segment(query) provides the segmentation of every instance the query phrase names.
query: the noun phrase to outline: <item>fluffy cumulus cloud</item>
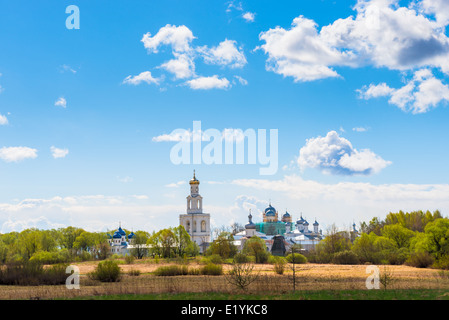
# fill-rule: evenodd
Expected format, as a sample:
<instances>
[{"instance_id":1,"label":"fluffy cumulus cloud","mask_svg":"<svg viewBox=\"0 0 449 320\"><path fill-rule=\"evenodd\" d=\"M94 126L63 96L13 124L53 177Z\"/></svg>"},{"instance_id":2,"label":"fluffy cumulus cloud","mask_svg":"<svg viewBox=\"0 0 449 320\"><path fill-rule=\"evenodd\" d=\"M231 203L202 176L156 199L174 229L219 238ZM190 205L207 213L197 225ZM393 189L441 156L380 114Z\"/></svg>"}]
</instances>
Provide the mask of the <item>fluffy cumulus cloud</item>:
<instances>
[{"instance_id":1,"label":"fluffy cumulus cloud","mask_svg":"<svg viewBox=\"0 0 449 320\"><path fill-rule=\"evenodd\" d=\"M352 175L367 175L374 174L379 172L391 163L383 159L368 149L356 150L347 139L339 136L337 132L331 131L324 137L320 137L308 139L305 146L300 149L298 160L299 167L303 170L306 168L316 168L327 174Z\"/></svg>"},{"instance_id":2,"label":"fluffy cumulus cloud","mask_svg":"<svg viewBox=\"0 0 449 320\"><path fill-rule=\"evenodd\" d=\"M246 20L244 21L250 22L254 22L255 20L255 14L251 12L247 12L242 15L242 17Z\"/></svg>"},{"instance_id":3,"label":"fluffy cumulus cloud","mask_svg":"<svg viewBox=\"0 0 449 320\"><path fill-rule=\"evenodd\" d=\"M196 38L191 30L184 25L178 26L168 24L158 30L157 34L146 33L141 40L149 54L156 54L165 47L171 49L172 59L171 59L154 68L161 70L165 70L174 76L173 80L187 80L184 84L193 89L200 89L205 90L219 88L224 89L232 86L228 79L224 77L199 75L195 73L197 60L200 59L209 65L215 65L232 69L236 69L244 67L247 63L242 47L238 45L236 41L227 39L221 42L216 46L196 46L192 44ZM159 84L158 79L152 77L150 72L148 71L134 77L128 76L124 81L125 83L138 84L143 82Z\"/></svg>"},{"instance_id":4,"label":"fluffy cumulus cloud","mask_svg":"<svg viewBox=\"0 0 449 320\"><path fill-rule=\"evenodd\" d=\"M211 48L205 47L201 47L197 49L207 63L220 65L224 66L228 66L232 68L240 68L244 66L247 62L242 47L238 48L236 41L226 39L217 46Z\"/></svg>"},{"instance_id":5,"label":"fluffy cumulus cloud","mask_svg":"<svg viewBox=\"0 0 449 320\"><path fill-rule=\"evenodd\" d=\"M429 69L422 69L415 72L413 78L403 86L397 89L389 87L386 83L376 84L371 84L358 90L359 97L366 100L381 97L389 97L389 103L398 107L405 112L411 112L414 114L424 113L442 103L447 103L449 100L449 86L442 83L443 82L435 77Z\"/></svg>"},{"instance_id":6,"label":"fluffy cumulus cloud","mask_svg":"<svg viewBox=\"0 0 449 320\"><path fill-rule=\"evenodd\" d=\"M37 149L35 149L27 147L21 147L4 147L0 148L0 159L1 159L6 162L18 162L27 159L33 159L37 157Z\"/></svg>"},{"instance_id":7,"label":"fluffy cumulus cloud","mask_svg":"<svg viewBox=\"0 0 449 320\"><path fill-rule=\"evenodd\" d=\"M159 47L163 45L168 45L172 47L173 51L178 52L186 52L191 51L190 44L194 38L193 34L190 29L183 25L181 26L176 26L168 24L163 27L153 36L149 32L145 34L141 40L145 47L149 53L158 53Z\"/></svg>"},{"instance_id":8,"label":"fluffy cumulus cloud","mask_svg":"<svg viewBox=\"0 0 449 320\"><path fill-rule=\"evenodd\" d=\"M259 47L268 55L267 64L267 69L288 77L293 77L295 81L307 81L340 76L334 68L343 66L356 67L362 67L368 65L402 71L425 67L434 67L449 74L449 38L445 35L443 26L448 24L447 14L438 14L440 10L447 6L443 1L429 0L421 2L412 1L408 7L401 7L398 0L359 0L354 7L356 15L340 19L320 29L314 21L301 16L294 19L292 25L288 29L277 27L261 33L259 37L265 43ZM437 15L438 24L432 19L429 14Z\"/></svg>"}]
</instances>

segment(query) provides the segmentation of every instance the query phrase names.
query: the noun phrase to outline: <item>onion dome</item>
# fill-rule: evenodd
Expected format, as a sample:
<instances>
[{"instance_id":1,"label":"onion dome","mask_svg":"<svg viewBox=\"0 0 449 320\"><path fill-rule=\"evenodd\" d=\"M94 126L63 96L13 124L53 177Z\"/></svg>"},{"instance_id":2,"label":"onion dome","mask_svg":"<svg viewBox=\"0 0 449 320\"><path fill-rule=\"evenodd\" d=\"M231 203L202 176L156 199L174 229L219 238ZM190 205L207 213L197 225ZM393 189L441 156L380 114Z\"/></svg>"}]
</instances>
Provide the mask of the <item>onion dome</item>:
<instances>
[{"instance_id":1,"label":"onion dome","mask_svg":"<svg viewBox=\"0 0 449 320\"><path fill-rule=\"evenodd\" d=\"M303 219L302 214L301 215L299 221L298 219L296 223L299 224L303 224L307 221Z\"/></svg>"},{"instance_id":2,"label":"onion dome","mask_svg":"<svg viewBox=\"0 0 449 320\"><path fill-rule=\"evenodd\" d=\"M112 236L108 233L107 232L107 237L108 239L112 239Z\"/></svg>"},{"instance_id":3,"label":"onion dome","mask_svg":"<svg viewBox=\"0 0 449 320\"><path fill-rule=\"evenodd\" d=\"M319 224L315 219L315 223L314 221L313 226L318 226Z\"/></svg>"},{"instance_id":4,"label":"onion dome","mask_svg":"<svg viewBox=\"0 0 449 320\"><path fill-rule=\"evenodd\" d=\"M256 229L256 225L252 222L252 219L251 210L248 217L249 221L249 223L245 225L245 229Z\"/></svg>"},{"instance_id":5,"label":"onion dome","mask_svg":"<svg viewBox=\"0 0 449 320\"><path fill-rule=\"evenodd\" d=\"M126 236L126 233L120 226L117 232L121 234L119 235Z\"/></svg>"},{"instance_id":6,"label":"onion dome","mask_svg":"<svg viewBox=\"0 0 449 320\"><path fill-rule=\"evenodd\" d=\"M122 236L119 231L116 231L112 237L114 239L120 239Z\"/></svg>"},{"instance_id":7,"label":"onion dome","mask_svg":"<svg viewBox=\"0 0 449 320\"><path fill-rule=\"evenodd\" d=\"M128 239L132 239L135 238L135 234L132 232L128 235Z\"/></svg>"},{"instance_id":8,"label":"onion dome","mask_svg":"<svg viewBox=\"0 0 449 320\"><path fill-rule=\"evenodd\" d=\"M195 174L195 170L194 169L194 174L192 179L191 179L189 183L192 185L193 184L198 184L200 183L198 179L197 181Z\"/></svg>"},{"instance_id":9,"label":"onion dome","mask_svg":"<svg viewBox=\"0 0 449 320\"><path fill-rule=\"evenodd\" d=\"M266 216L275 216L276 214L276 210L275 208L271 206L271 203L265 210L265 212L264 210Z\"/></svg>"},{"instance_id":10,"label":"onion dome","mask_svg":"<svg viewBox=\"0 0 449 320\"><path fill-rule=\"evenodd\" d=\"M284 218L288 218L292 216L286 211L284 215L283 216Z\"/></svg>"},{"instance_id":11,"label":"onion dome","mask_svg":"<svg viewBox=\"0 0 449 320\"><path fill-rule=\"evenodd\" d=\"M309 224L305 219L304 225L303 223L304 226L308 226Z\"/></svg>"}]
</instances>

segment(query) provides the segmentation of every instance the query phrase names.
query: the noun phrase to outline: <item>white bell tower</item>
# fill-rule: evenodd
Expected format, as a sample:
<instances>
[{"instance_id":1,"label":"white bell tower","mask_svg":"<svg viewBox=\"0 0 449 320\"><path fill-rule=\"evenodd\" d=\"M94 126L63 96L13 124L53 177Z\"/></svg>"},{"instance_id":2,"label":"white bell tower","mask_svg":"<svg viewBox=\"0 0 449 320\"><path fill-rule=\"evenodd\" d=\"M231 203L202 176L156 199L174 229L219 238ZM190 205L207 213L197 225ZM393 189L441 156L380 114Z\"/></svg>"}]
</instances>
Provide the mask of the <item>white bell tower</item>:
<instances>
[{"instance_id":1,"label":"white bell tower","mask_svg":"<svg viewBox=\"0 0 449 320\"><path fill-rule=\"evenodd\" d=\"M180 214L180 225L182 225L189 234L192 240L200 246L200 252L204 252L211 240L210 219L210 214L206 213L203 213L203 208L202 203L203 199L199 192L199 180L197 179L194 171L193 177L190 181L190 195L187 196L187 203L186 214Z\"/></svg>"}]
</instances>

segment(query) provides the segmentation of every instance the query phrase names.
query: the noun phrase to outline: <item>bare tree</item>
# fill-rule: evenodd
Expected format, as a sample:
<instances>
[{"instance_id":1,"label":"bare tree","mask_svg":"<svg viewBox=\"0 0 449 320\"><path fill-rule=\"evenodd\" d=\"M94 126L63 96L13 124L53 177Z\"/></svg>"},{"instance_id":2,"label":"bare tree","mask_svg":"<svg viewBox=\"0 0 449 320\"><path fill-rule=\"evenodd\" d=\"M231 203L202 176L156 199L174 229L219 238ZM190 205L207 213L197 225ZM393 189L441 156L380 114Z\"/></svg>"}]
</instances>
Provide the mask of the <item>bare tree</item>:
<instances>
[{"instance_id":1,"label":"bare tree","mask_svg":"<svg viewBox=\"0 0 449 320\"><path fill-rule=\"evenodd\" d=\"M254 265L250 263L241 263L234 260L232 265L232 269L224 276L228 283L229 283L244 291L252 283L257 280L259 274L254 272Z\"/></svg>"}]
</instances>

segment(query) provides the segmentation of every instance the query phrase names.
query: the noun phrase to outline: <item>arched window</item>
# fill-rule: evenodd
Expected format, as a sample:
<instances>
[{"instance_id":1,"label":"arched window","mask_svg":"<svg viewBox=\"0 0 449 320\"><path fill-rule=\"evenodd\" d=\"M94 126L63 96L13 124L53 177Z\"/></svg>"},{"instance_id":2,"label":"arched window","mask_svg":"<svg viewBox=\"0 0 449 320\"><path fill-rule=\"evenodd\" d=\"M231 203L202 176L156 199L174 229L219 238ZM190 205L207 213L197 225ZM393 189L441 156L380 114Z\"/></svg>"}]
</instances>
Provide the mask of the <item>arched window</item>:
<instances>
[{"instance_id":1,"label":"arched window","mask_svg":"<svg viewBox=\"0 0 449 320\"><path fill-rule=\"evenodd\" d=\"M186 224L186 231L189 232L190 232L190 221L187 221Z\"/></svg>"},{"instance_id":2,"label":"arched window","mask_svg":"<svg viewBox=\"0 0 449 320\"><path fill-rule=\"evenodd\" d=\"M201 223L201 232L206 232L206 222L203 220Z\"/></svg>"},{"instance_id":3,"label":"arched window","mask_svg":"<svg viewBox=\"0 0 449 320\"><path fill-rule=\"evenodd\" d=\"M196 232L197 230L197 224L195 220L193 223L193 232Z\"/></svg>"}]
</instances>

